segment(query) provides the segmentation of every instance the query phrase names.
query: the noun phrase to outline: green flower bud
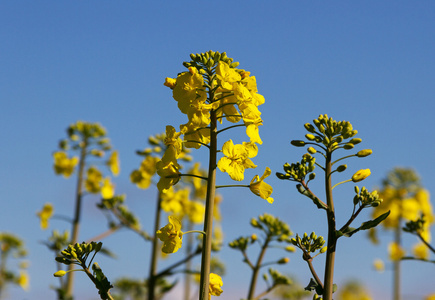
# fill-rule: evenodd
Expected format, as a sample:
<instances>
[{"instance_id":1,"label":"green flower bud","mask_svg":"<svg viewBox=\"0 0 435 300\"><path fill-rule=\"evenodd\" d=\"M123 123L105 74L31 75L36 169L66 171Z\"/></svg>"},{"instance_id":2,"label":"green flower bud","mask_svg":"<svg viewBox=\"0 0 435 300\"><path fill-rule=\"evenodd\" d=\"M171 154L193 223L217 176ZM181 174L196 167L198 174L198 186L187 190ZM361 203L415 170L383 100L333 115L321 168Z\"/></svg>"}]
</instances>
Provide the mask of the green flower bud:
<instances>
[{"instance_id":1,"label":"green flower bud","mask_svg":"<svg viewBox=\"0 0 435 300\"><path fill-rule=\"evenodd\" d=\"M320 251L320 253L325 253L327 250L327 246L323 247Z\"/></svg>"},{"instance_id":2,"label":"green flower bud","mask_svg":"<svg viewBox=\"0 0 435 300\"><path fill-rule=\"evenodd\" d=\"M231 69L232 68L236 68L239 64L239 62L234 62L230 64Z\"/></svg>"},{"instance_id":3,"label":"green flower bud","mask_svg":"<svg viewBox=\"0 0 435 300\"><path fill-rule=\"evenodd\" d=\"M362 169L358 171L352 176L352 181L354 182L358 182L363 180L369 176L370 176L371 172L370 169Z\"/></svg>"},{"instance_id":4,"label":"green flower bud","mask_svg":"<svg viewBox=\"0 0 435 300\"><path fill-rule=\"evenodd\" d=\"M309 176L309 180L314 180L316 176L316 174L314 173L310 173Z\"/></svg>"},{"instance_id":5,"label":"green flower bud","mask_svg":"<svg viewBox=\"0 0 435 300\"><path fill-rule=\"evenodd\" d=\"M368 156L372 154L372 150L370 149L363 149L365 150L361 150L355 155L358 157L364 157Z\"/></svg>"},{"instance_id":6,"label":"green flower bud","mask_svg":"<svg viewBox=\"0 0 435 300\"><path fill-rule=\"evenodd\" d=\"M335 142L340 143L343 141L343 137L341 136L339 136L335 138Z\"/></svg>"},{"instance_id":7,"label":"green flower bud","mask_svg":"<svg viewBox=\"0 0 435 300\"><path fill-rule=\"evenodd\" d=\"M348 142L351 143L355 145L360 143L362 140L363 139L357 138L354 138Z\"/></svg>"},{"instance_id":8,"label":"green flower bud","mask_svg":"<svg viewBox=\"0 0 435 300\"><path fill-rule=\"evenodd\" d=\"M336 170L338 171L336 172L342 172L346 170L347 169L347 165L341 165L339 166L338 166Z\"/></svg>"},{"instance_id":9,"label":"green flower bud","mask_svg":"<svg viewBox=\"0 0 435 300\"><path fill-rule=\"evenodd\" d=\"M304 124L305 129L310 132L313 133L315 132L315 129L313 125L309 123L305 123L307 124Z\"/></svg>"},{"instance_id":10,"label":"green flower bud","mask_svg":"<svg viewBox=\"0 0 435 300\"><path fill-rule=\"evenodd\" d=\"M288 252L291 252L292 253L296 251L296 248L294 246L290 246L290 245L288 246L284 249ZM295 241L293 237L291 240L292 245L293 243L294 245L293 240L296 242L296 239Z\"/></svg>"},{"instance_id":11,"label":"green flower bud","mask_svg":"<svg viewBox=\"0 0 435 300\"><path fill-rule=\"evenodd\" d=\"M292 140L291 143L292 145L297 147L301 147L305 146L305 142L301 140Z\"/></svg>"},{"instance_id":12,"label":"green flower bud","mask_svg":"<svg viewBox=\"0 0 435 300\"><path fill-rule=\"evenodd\" d=\"M287 264L288 263L290 259L287 257L283 257L285 258L282 258L276 263L281 264Z\"/></svg>"},{"instance_id":13,"label":"green flower bud","mask_svg":"<svg viewBox=\"0 0 435 300\"><path fill-rule=\"evenodd\" d=\"M355 186L354 189L356 194L359 194L360 190L358 186Z\"/></svg>"}]
</instances>

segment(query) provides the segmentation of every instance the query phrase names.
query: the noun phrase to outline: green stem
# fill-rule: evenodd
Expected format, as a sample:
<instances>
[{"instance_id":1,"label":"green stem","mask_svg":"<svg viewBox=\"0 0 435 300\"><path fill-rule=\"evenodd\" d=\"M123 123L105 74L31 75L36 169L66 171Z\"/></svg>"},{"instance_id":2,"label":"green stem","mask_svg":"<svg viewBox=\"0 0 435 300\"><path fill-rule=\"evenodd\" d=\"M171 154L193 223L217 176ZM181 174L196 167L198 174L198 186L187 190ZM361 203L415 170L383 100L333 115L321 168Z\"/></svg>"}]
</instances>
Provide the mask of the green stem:
<instances>
[{"instance_id":1,"label":"green stem","mask_svg":"<svg viewBox=\"0 0 435 300\"><path fill-rule=\"evenodd\" d=\"M88 144L87 138L83 140L84 145L81 149L80 160L79 164L77 184L76 191L75 212L74 217L72 224L72 236L70 244L74 244L77 243L78 239L79 232L81 211L83 182L83 176L85 165L86 151ZM69 272L74 269L74 265L70 264L68 267L68 271L65 289L66 298L72 298L73 283L74 277L74 272Z\"/></svg>"},{"instance_id":2,"label":"green stem","mask_svg":"<svg viewBox=\"0 0 435 300\"><path fill-rule=\"evenodd\" d=\"M156 275L158 255L158 239L155 233L159 230L160 226L161 208L161 201L162 203L161 193L159 192L157 198L154 227L154 234L152 238L152 249L150 266L148 282L148 299L155 299L155 291Z\"/></svg>"},{"instance_id":3,"label":"green stem","mask_svg":"<svg viewBox=\"0 0 435 300\"><path fill-rule=\"evenodd\" d=\"M199 294L199 300L208 300L210 264L211 255L212 235L213 213L215 194L215 183L217 160L217 124L216 111L212 110L210 113L210 152L208 176L207 189L204 228L205 235L203 238L202 257L201 264L201 274ZM214 94L210 92L210 100L214 98Z\"/></svg>"},{"instance_id":4,"label":"green stem","mask_svg":"<svg viewBox=\"0 0 435 300\"><path fill-rule=\"evenodd\" d=\"M332 165L331 160L332 156L332 152L328 150L326 153L325 172L325 185L327 204L327 209L328 235L327 248L325 270L324 279L324 283L323 300L332 300L333 289L333 285L334 267L335 261L336 241L337 243L336 234L336 225L334 205L332 193L331 180L331 171Z\"/></svg>"},{"instance_id":5,"label":"green stem","mask_svg":"<svg viewBox=\"0 0 435 300\"><path fill-rule=\"evenodd\" d=\"M256 265L253 267L253 271L250 284L247 300L253 300L256 286L257 279L258 277L259 271L262 265L261 265L267 248L270 241L270 237L266 237L266 239L263 245L260 253L258 257Z\"/></svg>"},{"instance_id":6,"label":"green stem","mask_svg":"<svg viewBox=\"0 0 435 300\"><path fill-rule=\"evenodd\" d=\"M216 186L216 190L218 188L235 187L250 187L250 185L219 185L221 186Z\"/></svg>"},{"instance_id":7,"label":"green stem","mask_svg":"<svg viewBox=\"0 0 435 300\"><path fill-rule=\"evenodd\" d=\"M187 271L184 275L184 300L188 300L190 299L191 289L191 284L192 278L191 273L190 275ZM188 255L192 252L194 240L193 241L194 236L192 235L188 235L187 240L186 251L186 255ZM193 261L189 260L186 263L186 270L191 270L192 268L192 262ZM191 231L193 228L193 223L189 221L188 222L188 231Z\"/></svg>"},{"instance_id":8,"label":"green stem","mask_svg":"<svg viewBox=\"0 0 435 300\"><path fill-rule=\"evenodd\" d=\"M245 124L236 124L238 125L233 125L222 129L218 131L217 130L217 134L218 134L229 129L237 127L246 127Z\"/></svg>"},{"instance_id":9,"label":"green stem","mask_svg":"<svg viewBox=\"0 0 435 300\"><path fill-rule=\"evenodd\" d=\"M395 260L393 263L393 300L400 300L400 282L401 264L400 266L401 260ZM394 236L394 241L400 248L401 244L401 218L399 217L398 221L398 225L395 229ZM399 203L400 207L400 211L402 211L401 202Z\"/></svg>"}]
</instances>

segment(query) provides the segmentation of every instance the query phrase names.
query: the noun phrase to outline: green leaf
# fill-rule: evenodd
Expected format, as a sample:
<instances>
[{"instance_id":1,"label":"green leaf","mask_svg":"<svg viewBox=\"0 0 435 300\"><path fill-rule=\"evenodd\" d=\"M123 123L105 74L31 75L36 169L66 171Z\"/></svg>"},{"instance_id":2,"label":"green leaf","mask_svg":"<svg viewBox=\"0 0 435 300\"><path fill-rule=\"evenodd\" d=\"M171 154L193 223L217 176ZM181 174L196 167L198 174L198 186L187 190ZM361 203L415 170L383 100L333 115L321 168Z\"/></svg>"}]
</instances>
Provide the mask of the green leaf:
<instances>
[{"instance_id":1,"label":"green leaf","mask_svg":"<svg viewBox=\"0 0 435 300\"><path fill-rule=\"evenodd\" d=\"M348 237L350 237L357 232L361 230L367 230L377 226L378 225L385 219L387 218L390 213L390 211L389 211L385 213L372 220L362 223L361 226L355 229L350 227L346 228L343 232L337 231L336 230L337 238L341 236L342 235Z\"/></svg>"}]
</instances>

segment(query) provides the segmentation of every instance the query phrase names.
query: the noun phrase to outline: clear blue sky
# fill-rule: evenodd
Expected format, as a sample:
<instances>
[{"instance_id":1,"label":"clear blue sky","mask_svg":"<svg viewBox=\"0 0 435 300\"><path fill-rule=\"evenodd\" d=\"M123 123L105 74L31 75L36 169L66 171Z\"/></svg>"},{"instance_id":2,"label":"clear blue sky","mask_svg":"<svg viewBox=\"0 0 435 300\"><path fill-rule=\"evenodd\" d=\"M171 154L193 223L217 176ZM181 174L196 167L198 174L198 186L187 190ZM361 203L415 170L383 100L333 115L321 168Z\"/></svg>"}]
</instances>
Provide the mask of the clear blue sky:
<instances>
[{"instance_id":1,"label":"clear blue sky","mask_svg":"<svg viewBox=\"0 0 435 300\"><path fill-rule=\"evenodd\" d=\"M35 214L45 202L53 202L58 213L69 214L73 206L74 181L55 176L52 167L52 154L69 124L78 120L100 122L107 130L114 146L120 153L122 172L116 180L117 192L127 194L127 202L141 218L145 228L151 228L152 220L149 211L153 205L155 190L140 191L129 182L129 174L140 162L134 151L145 147L148 135L162 132L168 123L176 127L185 121L168 89L162 85L165 77L175 77L190 54L210 50L225 51L256 77L259 91L267 100L261 108L264 124L259 131L264 142L254 162L259 165L258 172L247 173L249 179L269 166L273 172L280 171L283 163L297 161L304 152L290 146L289 141L304 137L303 124L326 112L336 120L349 120L364 141L358 149L373 148L374 154L367 159L349 162L349 174L361 168L371 168L372 174L363 184L373 189L394 166L414 167L422 177L423 185L433 193L435 178L433 121L435 88L435 3L431 1L357 1L310 2L288 1L26 1L1 1L0 6L0 165L0 231L11 231L25 239L30 252L31 291L27 294L16 288L9 290L12 299L55 299L49 285L58 283L52 276L55 267L52 255L40 244L50 233L41 231ZM286 220L295 232L314 231L324 235L325 217L296 192L293 184L272 178L268 181L274 186L275 203L271 205L244 190L224 191L223 214L226 243L239 236L252 233L248 225L250 218L268 211ZM391 272L375 273L370 266L374 258L386 258L386 246L392 235L386 234L381 246L372 246L363 233L348 240L340 240L336 270L337 284L353 277L362 281L377 299L386 299L391 293ZM98 261L111 280L123 274L142 278L147 272L149 248L131 233L122 232L103 242L120 256L115 262L101 257ZM433 286L434 265L404 262L403 293L409 299L418 299L435 290ZM238 299L245 296L249 280L242 275L248 268L242 264L240 254L226 247L219 256L227 263L223 299ZM101 231L105 225L104 217L93 207L97 199L90 197L86 202L82 228L93 226L80 237L86 239ZM302 284L309 282L309 272L297 253L290 256L291 262L282 271L297 275ZM77 292L81 299L97 299L96 292L87 279L77 275ZM350 214L346 205L354 197L350 184L337 199L338 215ZM65 227L61 221L52 221L52 227ZM410 246L415 241L412 237L406 240Z\"/></svg>"}]
</instances>

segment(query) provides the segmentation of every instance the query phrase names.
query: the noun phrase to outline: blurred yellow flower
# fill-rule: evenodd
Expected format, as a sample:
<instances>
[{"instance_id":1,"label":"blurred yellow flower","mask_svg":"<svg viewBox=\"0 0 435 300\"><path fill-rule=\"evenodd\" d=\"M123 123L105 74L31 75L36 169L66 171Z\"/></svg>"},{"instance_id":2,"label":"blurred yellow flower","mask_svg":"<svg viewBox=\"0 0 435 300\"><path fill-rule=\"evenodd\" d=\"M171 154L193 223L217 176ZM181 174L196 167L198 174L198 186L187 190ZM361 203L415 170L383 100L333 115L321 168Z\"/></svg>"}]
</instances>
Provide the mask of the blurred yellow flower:
<instances>
[{"instance_id":1,"label":"blurred yellow flower","mask_svg":"<svg viewBox=\"0 0 435 300\"><path fill-rule=\"evenodd\" d=\"M93 193L99 193L101 189L100 185L103 179L103 175L102 174L96 167L92 166L88 168L87 173L87 177L85 180L85 188L88 192Z\"/></svg>"},{"instance_id":2,"label":"blurred yellow flower","mask_svg":"<svg viewBox=\"0 0 435 300\"><path fill-rule=\"evenodd\" d=\"M425 244L421 243L419 243L413 247L413 253L416 258L421 259L428 259L430 254L429 249Z\"/></svg>"},{"instance_id":3,"label":"blurred yellow flower","mask_svg":"<svg viewBox=\"0 0 435 300\"><path fill-rule=\"evenodd\" d=\"M180 247L181 249L182 243L182 238L183 234L181 230L181 221L173 216L168 216L169 223L156 232L157 237L163 242L162 252L167 253L173 253L177 252Z\"/></svg>"},{"instance_id":4,"label":"blurred yellow flower","mask_svg":"<svg viewBox=\"0 0 435 300\"><path fill-rule=\"evenodd\" d=\"M212 273L210 273L209 284L209 300L211 299L211 296L220 296L223 291L221 287L222 287L223 283L221 278L219 275Z\"/></svg>"},{"instance_id":5,"label":"blurred yellow flower","mask_svg":"<svg viewBox=\"0 0 435 300\"><path fill-rule=\"evenodd\" d=\"M180 167L177 162L176 157L177 157L176 150L175 146L169 146L166 150L161 160L156 163L157 174L161 177L157 185L159 191L164 192L177 183L180 179L180 172L178 171Z\"/></svg>"},{"instance_id":6,"label":"blurred yellow flower","mask_svg":"<svg viewBox=\"0 0 435 300\"><path fill-rule=\"evenodd\" d=\"M383 261L380 259L375 259L373 263L373 265L376 271L380 272L381 273L385 270L385 266Z\"/></svg>"},{"instance_id":7,"label":"blurred yellow flower","mask_svg":"<svg viewBox=\"0 0 435 300\"><path fill-rule=\"evenodd\" d=\"M54 212L54 209L52 204L50 203L45 203L41 211L37 213L37 215L40 219L40 228L44 230L48 228L49 224L49 220L52 216Z\"/></svg>"},{"instance_id":8,"label":"blurred yellow flower","mask_svg":"<svg viewBox=\"0 0 435 300\"><path fill-rule=\"evenodd\" d=\"M390 243L388 248L389 256L392 261L397 261L401 259L405 256L406 253L404 249L398 244L394 242Z\"/></svg>"},{"instance_id":9,"label":"blurred yellow flower","mask_svg":"<svg viewBox=\"0 0 435 300\"><path fill-rule=\"evenodd\" d=\"M28 291L29 287L29 277L26 271L20 271L20 274L18 278L17 279L17 283L23 290Z\"/></svg>"},{"instance_id":10,"label":"blurred yellow flower","mask_svg":"<svg viewBox=\"0 0 435 300\"><path fill-rule=\"evenodd\" d=\"M145 157L145 158L141 163L139 169L135 170L130 174L130 178L131 182L136 184L138 188L145 189L147 189L151 184L152 177L156 172L156 164L159 160L159 158L150 155Z\"/></svg>"},{"instance_id":11,"label":"blurred yellow flower","mask_svg":"<svg viewBox=\"0 0 435 300\"><path fill-rule=\"evenodd\" d=\"M62 175L66 178L69 178L74 171L75 166L78 164L79 160L77 157L68 158L67 153L66 153L62 151L58 151L58 152L53 153L54 163L54 169L56 174L58 175Z\"/></svg>"},{"instance_id":12,"label":"blurred yellow flower","mask_svg":"<svg viewBox=\"0 0 435 300\"><path fill-rule=\"evenodd\" d=\"M251 181L249 187L252 192L256 195L261 197L261 198L266 200L270 203L273 203L274 199L269 196L273 193L273 188L268 184L264 182L264 179L270 175L272 170L268 167L267 166L264 173L260 178L257 174Z\"/></svg>"},{"instance_id":13,"label":"blurred yellow flower","mask_svg":"<svg viewBox=\"0 0 435 300\"><path fill-rule=\"evenodd\" d=\"M101 195L103 199L110 199L114 197L115 192L115 188L113 183L111 182L110 177L106 177L103 181L103 183L101 189Z\"/></svg>"},{"instance_id":14,"label":"blurred yellow flower","mask_svg":"<svg viewBox=\"0 0 435 300\"><path fill-rule=\"evenodd\" d=\"M120 167L118 151L113 151L107 162L107 164L111 171L114 176L118 176L120 171Z\"/></svg>"}]
</instances>

